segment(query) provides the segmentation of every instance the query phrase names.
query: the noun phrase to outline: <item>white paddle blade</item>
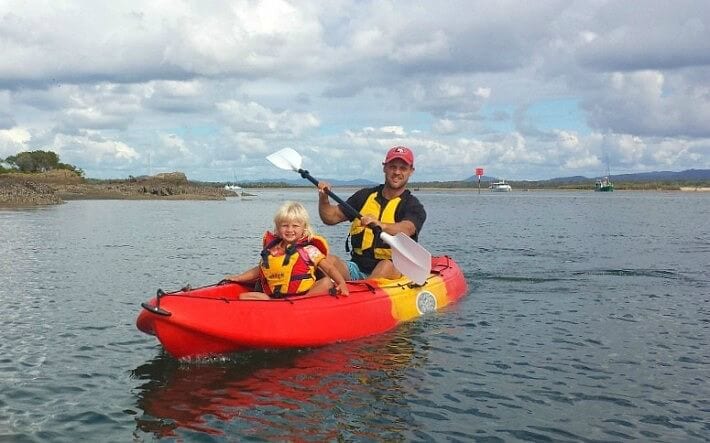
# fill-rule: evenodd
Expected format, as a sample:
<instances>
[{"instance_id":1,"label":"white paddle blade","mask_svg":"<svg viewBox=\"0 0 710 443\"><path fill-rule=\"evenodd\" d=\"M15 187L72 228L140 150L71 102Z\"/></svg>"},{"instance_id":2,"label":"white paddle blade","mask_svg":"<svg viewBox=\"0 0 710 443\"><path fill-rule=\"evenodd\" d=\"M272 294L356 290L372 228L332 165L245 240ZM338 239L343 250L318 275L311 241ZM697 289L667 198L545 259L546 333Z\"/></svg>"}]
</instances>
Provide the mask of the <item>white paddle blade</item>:
<instances>
[{"instance_id":1,"label":"white paddle blade","mask_svg":"<svg viewBox=\"0 0 710 443\"><path fill-rule=\"evenodd\" d=\"M301 169L302 161L302 157L298 152L291 148L284 148L266 157L267 160L280 169L297 171Z\"/></svg>"},{"instance_id":2,"label":"white paddle blade","mask_svg":"<svg viewBox=\"0 0 710 443\"><path fill-rule=\"evenodd\" d=\"M395 236L382 232L379 237L390 246L392 250L392 259L395 268L418 285L424 284L430 273L431 269L431 255L429 251L404 233L397 233Z\"/></svg>"}]
</instances>

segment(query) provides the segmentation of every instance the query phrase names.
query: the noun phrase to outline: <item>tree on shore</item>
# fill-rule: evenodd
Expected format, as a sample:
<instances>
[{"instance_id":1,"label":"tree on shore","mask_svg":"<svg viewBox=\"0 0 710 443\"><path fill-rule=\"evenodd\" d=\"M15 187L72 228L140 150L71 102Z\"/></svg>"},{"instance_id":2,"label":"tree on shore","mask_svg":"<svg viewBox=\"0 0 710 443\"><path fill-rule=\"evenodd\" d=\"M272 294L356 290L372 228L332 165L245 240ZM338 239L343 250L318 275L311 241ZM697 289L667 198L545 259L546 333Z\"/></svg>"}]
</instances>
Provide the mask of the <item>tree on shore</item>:
<instances>
[{"instance_id":1,"label":"tree on shore","mask_svg":"<svg viewBox=\"0 0 710 443\"><path fill-rule=\"evenodd\" d=\"M62 169L72 171L83 177L83 170L73 165L61 163L57 154L51 151L36 150L32 151L21 152L16 155L7 157L4 162L10 166L10 170L3 168L0 164L1 172L10 172L17 171L25 173L29 173L44 172L56 169Z\"/></svg>"}]
</instances>

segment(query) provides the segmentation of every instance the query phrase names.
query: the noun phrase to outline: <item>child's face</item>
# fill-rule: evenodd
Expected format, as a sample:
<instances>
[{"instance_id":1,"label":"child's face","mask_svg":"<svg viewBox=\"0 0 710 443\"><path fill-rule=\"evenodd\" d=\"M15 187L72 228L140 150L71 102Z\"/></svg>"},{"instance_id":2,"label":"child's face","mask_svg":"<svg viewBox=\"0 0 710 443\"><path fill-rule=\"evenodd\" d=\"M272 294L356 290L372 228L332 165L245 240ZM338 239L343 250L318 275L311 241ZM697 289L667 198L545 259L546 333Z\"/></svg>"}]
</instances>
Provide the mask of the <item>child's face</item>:
<instances>
[{"instance_id":1,"label":"child's face","mask_svg":"<svg viewBox=\"0 0 710 443\"><path fill-rule=\"evenodd\" d=\"M305 230L304 224L302 222L295 220L282 220L278 226L278 236L284 240L288 242L293 242L299 240L303 237Z\"/></svg>"}]
</instances>

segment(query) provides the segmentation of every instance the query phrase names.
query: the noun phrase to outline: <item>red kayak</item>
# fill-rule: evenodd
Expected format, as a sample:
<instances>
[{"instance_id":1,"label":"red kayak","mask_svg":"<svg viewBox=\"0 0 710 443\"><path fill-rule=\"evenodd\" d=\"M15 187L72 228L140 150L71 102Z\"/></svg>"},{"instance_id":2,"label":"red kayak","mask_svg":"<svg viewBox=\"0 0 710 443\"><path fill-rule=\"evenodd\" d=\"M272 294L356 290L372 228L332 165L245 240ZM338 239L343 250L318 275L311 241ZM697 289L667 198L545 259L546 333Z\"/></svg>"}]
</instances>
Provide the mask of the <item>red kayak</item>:
<instances>
[{"instance_id":1,"label":"red kayak","mask_svg":"<svg viewBox=\"0 0 710 443\"><path fill-rule=\"evenodd\" d=\"M319 295L295 296L283 299L259 300L239 300L239 294L252 289L241 284L230 282L194 289L187 289L170 293L159 291L156 297L142 304L143 308L137 319L138 330L156 336L168 353L177 358L194 357L228 353L253 349L270 349L321 346L336 342L351 340L385 332L404 322L441 308L457 301L467 293L467 283L458 265L448 256L432 257L431 274L421 286L404 277L396 280L374 279L348 282L350 292L348 296Z\"/></svg>"}]
</instances>

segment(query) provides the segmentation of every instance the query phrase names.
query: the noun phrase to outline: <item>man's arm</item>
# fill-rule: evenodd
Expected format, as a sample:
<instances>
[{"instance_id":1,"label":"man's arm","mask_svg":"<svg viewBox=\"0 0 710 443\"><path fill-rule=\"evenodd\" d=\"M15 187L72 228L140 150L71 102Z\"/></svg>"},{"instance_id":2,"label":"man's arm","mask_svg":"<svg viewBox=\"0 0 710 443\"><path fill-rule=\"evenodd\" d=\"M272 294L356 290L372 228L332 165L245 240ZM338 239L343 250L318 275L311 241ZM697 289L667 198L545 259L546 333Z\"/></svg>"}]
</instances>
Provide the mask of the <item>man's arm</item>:
<instances>
[{"instance_id":1,"label":"man's arm","mask_svg":"<svg viewBox=\"0 0 710 443\"><path fill-rule=\"evenodd\" d=\"M366 225L372 222L376 223L383 231L391 235L395 235L400 232L416 239L426 219L426 212L422 204L417 198L412 196L406 202L399 217L400 221L393 223L384 223L377 221L376 217L367 216L363 216L361 222Z\"/></svg>"},{"instance_id":2,"label":"man's arm","mask_svg":"<svg viewBox=\"0 0 710 443\"><path fill-rule=\"evenodd\" d=\"M318 186L319 197L318 206L320 219L327 225L334 225L342 222L348 220L348 219L339 206L331 204L328 196L325 190L330 190L330 186L328 182L321 181Z\"/></svg>"},{"instance_id":3,"label":"man's arm","mask_svg":"<svg viewBox=\"0 0 710 443\"><path fill-rule=\"evenodd\" d=\"M409 220L403 220L399 222L393 223L385 223L378 221L376 217L364 215L361 220L361 223L367 227L370 223L373 223L380 227L382 231L387 233L391 235L395 235L400 232L401 232L411 237L416 233L416 228L413 222Z\"/></svg>"}]
</instances>

